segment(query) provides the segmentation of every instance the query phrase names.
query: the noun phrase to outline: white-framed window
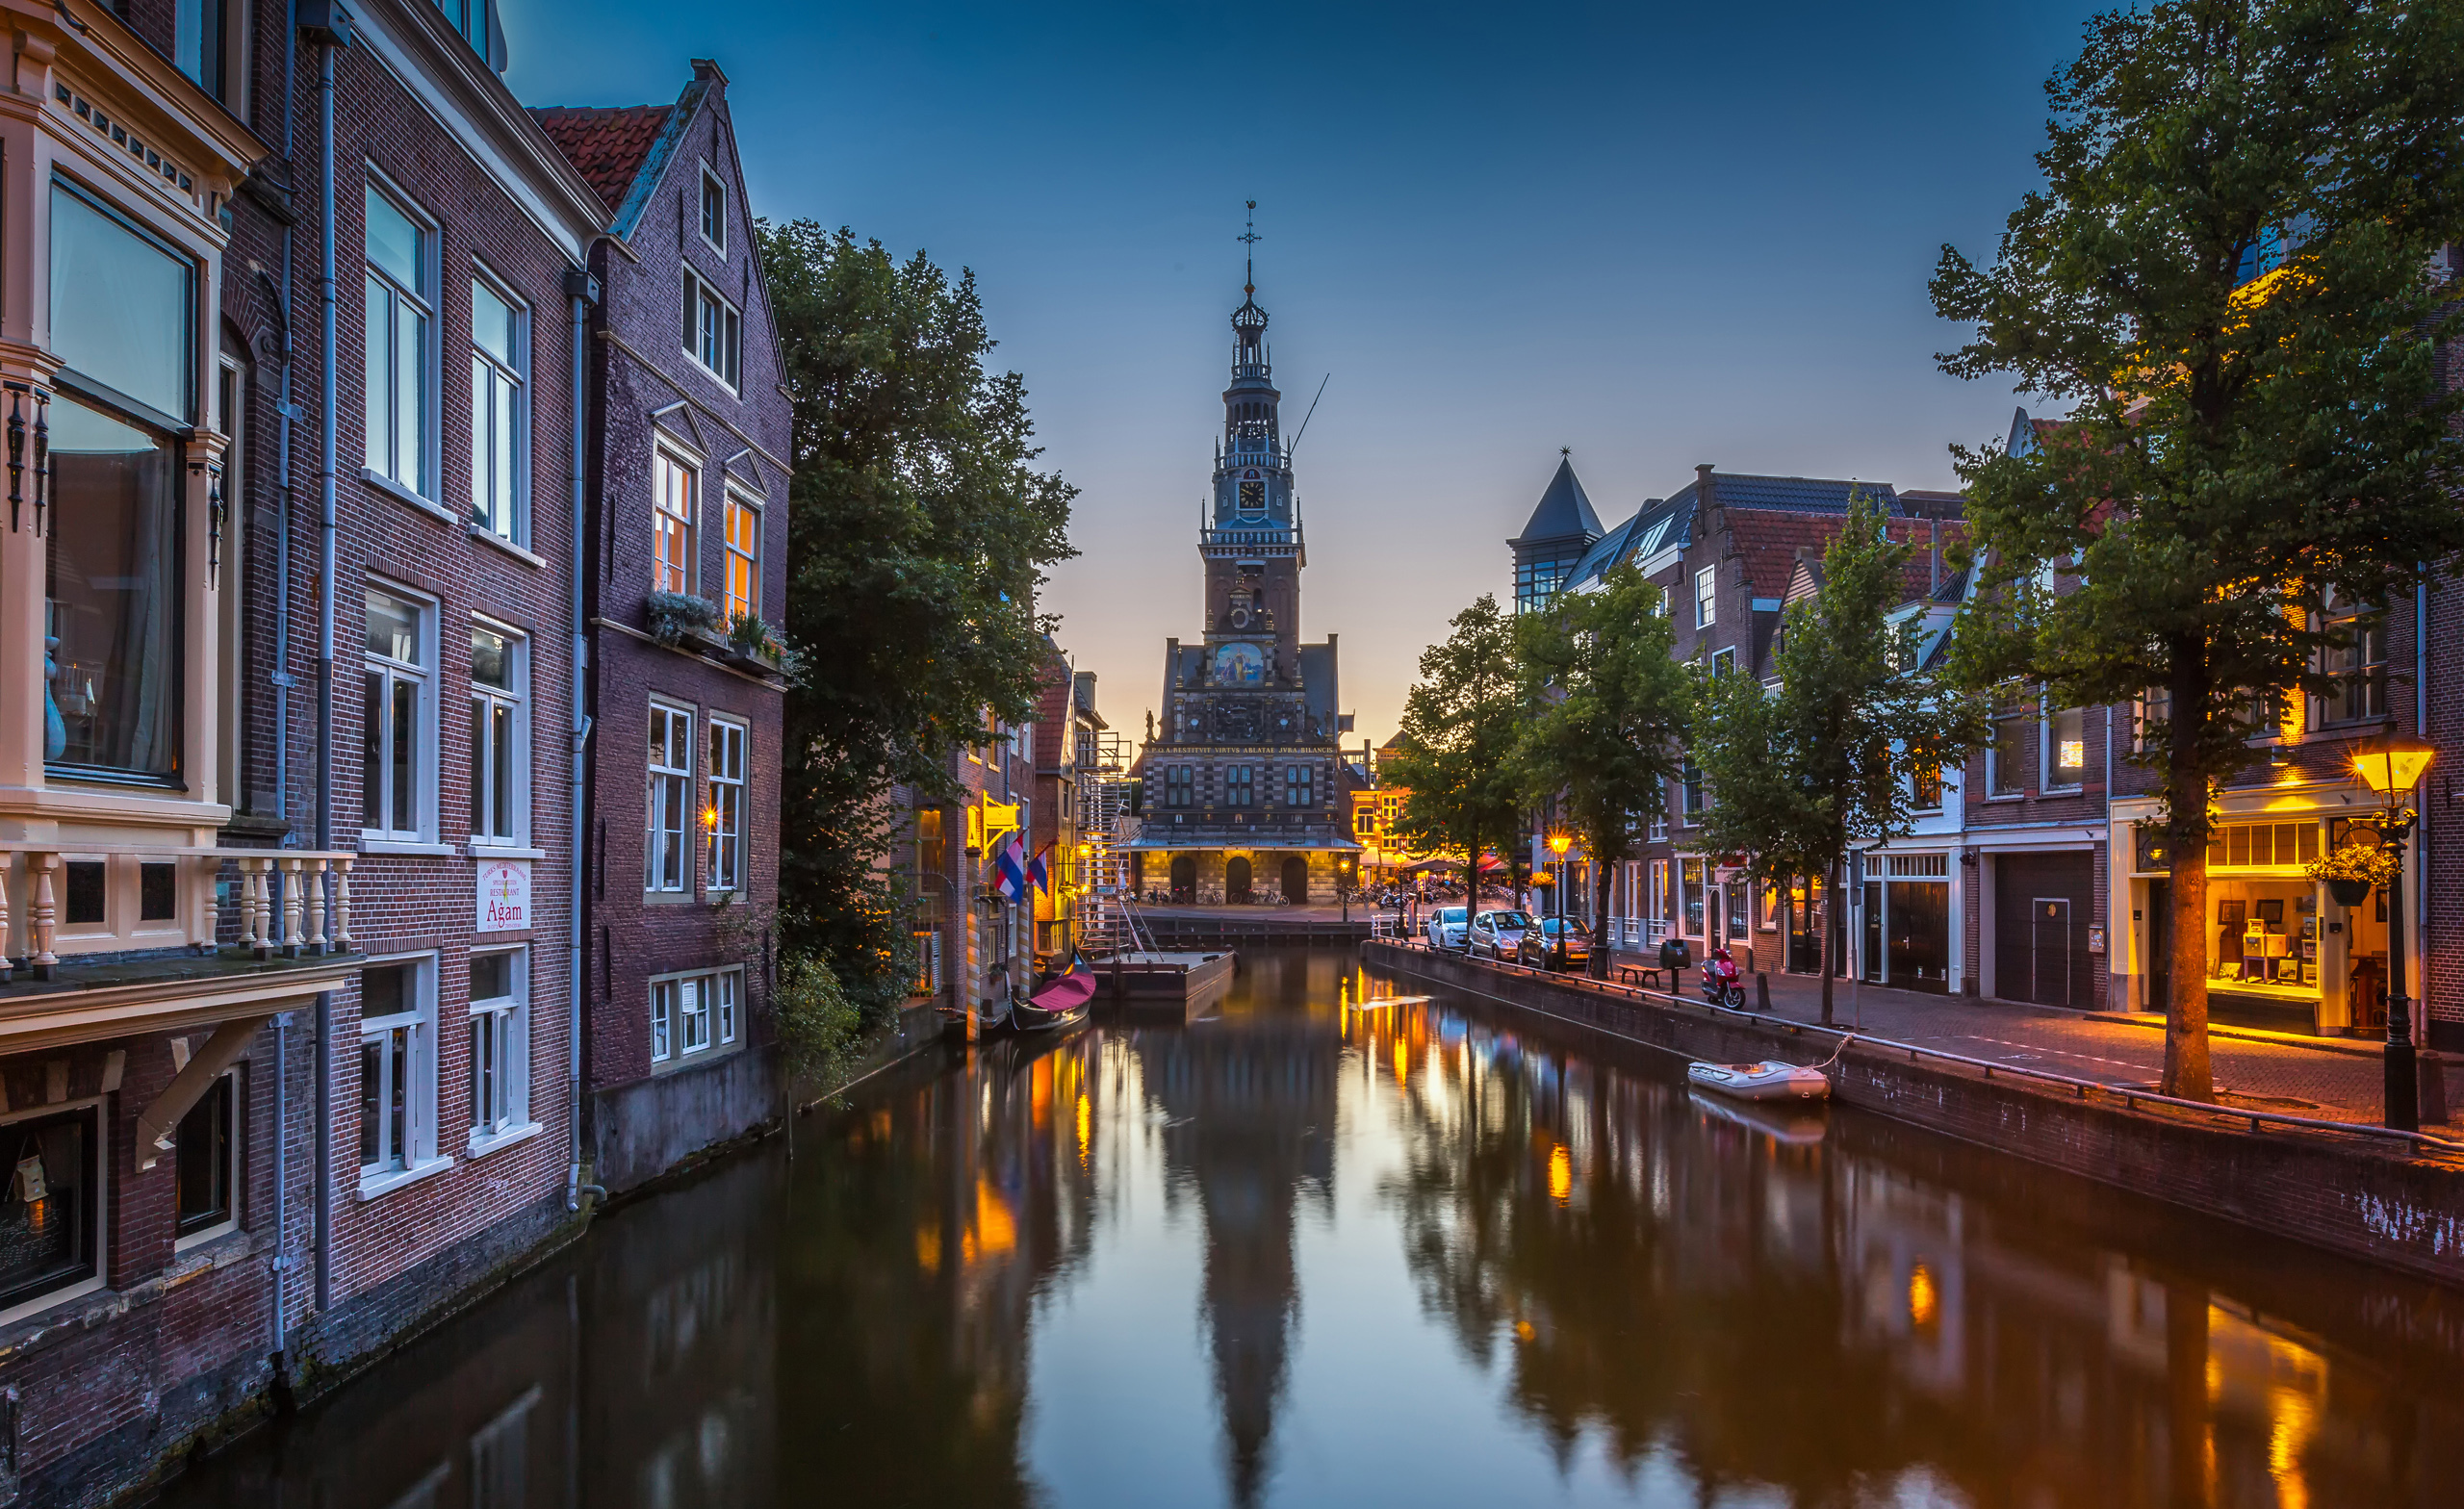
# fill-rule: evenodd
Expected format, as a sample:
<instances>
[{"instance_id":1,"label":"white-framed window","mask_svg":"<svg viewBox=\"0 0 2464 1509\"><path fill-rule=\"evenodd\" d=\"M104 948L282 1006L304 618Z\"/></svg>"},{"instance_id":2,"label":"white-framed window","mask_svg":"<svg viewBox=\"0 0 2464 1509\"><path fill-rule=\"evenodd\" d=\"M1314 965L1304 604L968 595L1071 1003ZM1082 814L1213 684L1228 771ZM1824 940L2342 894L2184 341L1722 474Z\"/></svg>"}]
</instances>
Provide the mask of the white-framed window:
<instances>
[{"instance_id":1,"label":"white-framed window","mask_svg":"<svg viewBox=\"0 0 2464 1509\"><path fill-rule=\"evenodd\" d=\"M654 1065L679 1063L735 1043L741 1032L743 971L738 968L680 973L652 979L649 997L652 1059Z\"/></svg>"},{"instance_id":2,"label":"white-framed window","mask_svg":"<svg viewBox=\"0 0 2464 1509\"><path fill-rule=\"evenodd\" d=\"M683 273L683 347L686 353L731 389L739 387L741 371L742 319L737 307L713 286L688 267Z\"/></svg>"},{"instance_id":3,"label":"white-framed window","mask_svg":"<svg viewBox=\"0 0 2464 1509\"><path fill-rule=\"evenodd\" d=\"M89 1101L18 1113L0 1123L0 1321L11 1320L101 1286L106 1229L103 1219L105 1163L102 1151L101 1101Z\"/></svg>"},{"instance_id":4,"label":"white-framed window","mask_svg":"<svg viewBox=\"0 0 2464 1509\"><path fill-rule=\"evenodd\" d=\"M2048 708L2043 719L2043 767L2047 773L2045 785L2048 790L2077 789L2083 784L2087 759L2083 708Z\"/></svg>"},{"instance_id":5,"label":"white-framed window","mask_svg":"<svg viewBox=\"0 0 2464 1509\"><path fill-rule=\"evenodd\" d=\"M758 617L761 611L759 568L761 519L760 504L732 486L726 490L724 529L725 568L721 607L731 625L740 616Z\"/></svg>"},{"instance_id":6,"label":"white-framed window","mask_svg":"<svg viewBox=\"0 0 2464 1509\"><path fill-rule=\"evenodd\" d=\"M177 1124L174 1137L176 1172L176 1246L209 1240L233 1227L236 1218L239 1183L240 1070L236 1068L219 1075Z\"/></svg>"},{"instance_id":7,"label":"white-framed window","mask_svg":"<svg viewBox=\"0 0 2464 1509\"><path fill-rule=\"evenodd\" d=\"M367 588L363 715L363 833L369 838L418 841L429 831L434 776L432 715L434 637L432 605L388 588Z\"/></svg>"},{"instance_id":8,"label":"white-framed window","mask_svg":"<svg viewBox=\"0 0 2464 1509\"><path fill-rule=\"evenodd\" d=\"M1993 713L1990 742L1986 752L1988 798L2022 795L2025 788L2025 735L2030 709L2019 703L2005 703Z\"/></svg>"},{"instance_id":9,"label":"white-framed window","mask_svg":"<svg viewBox=\"0 0 2464 1509\"><path fill-rule=\"evenodd\" d=\"M471 760L471 838L477 843L519 844L526 838L528 828L526 726L527 638L482 622L472 627L470 751Z\"/></svg>"},{"instance_id":10,"label":"white-framed window","mask_svg":"<svg viewBox=\"0 0 2464 1509\"><path fill-rule=\"evenodd\" d=\"M700 182L699 226L702 239L723 258L727 251L728 194L725 183L707 162L702 164Z\"/></svg>"},{"instance_id":11,"label":"white-framed window","mask_svg":"<svg viewBox=\"0 0 2464 1509\"><path fill-rule=\"evenodd\" d=\"M518 948L474 953L471 957L468 1022L470 1138L475 1147L528 1123L528 951Z\"/></svg>"},{"instance_id":12,"label":"white-framed window","mask_svg":"<svg viewBox=\"0 0 2464 1509\"><path fill-rule=\"evenodd\" d=\"M1715 677L1723 677L1732 673L1735 669L1737 656L1734 647L1723 647L1713 652L1710 660L1711 673Z\"/></svg>"},{"instance_id":13,"label":"white-framed window","mask_svg":"<svg viewBox=\"0 0 2464 1509\"><path fill-rule=\"evenodd\" d=\"M1695 608L1695 626L1699 628L1712 626L1716 621L1716 567L1704 567L1694 574Z\"/></svg>"},{"instance_id":14,"label":"white-framed window","mask_svg":"<svg viewBox=\"0 0 2464 1509\"><path fill-rule=\"evenodd\" d=\"M369 471L424 498L435 495L431 452L435 409L431 398L434 342L435 238L431 223L387 188L372 180L365 192L365 453Z\"/></svg>"},{"instance_id":15,"label":"white-framed window","mask_svg":"<svg viewBox=\"0 0 2464 1509\"><path fill-rule=\"evenodd\" d=\"M527 410L525 378L528 361L528 310L519 299L485 275L475 275L472 284L472 517L474 524L511 543L526 544L528 523L523 480L526 473Z\"/></svg>"},{"instance_id":16,"label":"white-framed window","mask_svg":"<svg viewBox=\"0 0 2464 1509\"><path fill-rule=\"evenodd\" d=\"M692 880L687 835L694 781L693 712L654 702L649 707L645 891L678 893L690 890Z\"/></svg>"},{"instance_id":17,"label":"white-framed window","mask_svg":"<svg viewBox=\"0 0 2464 1509\"><path fill-rule=\"evenodd\" d=\"M705 816L707 832L707 887L713 891L736 892L745 888L746 769L749 730L746 725L713 717L709 723L708 802Z\"/></svg>"},{"instance_id":18,"label":"white-framed window","mask_svg":"<svg viewBox=\"0 0 2464 1509\"><path fill-rule=\"evenodd\" d=\"M361 973L360 1074L360 1169L362 1193L373 1192L398 1176L413 1172L435 1162L435 1106L434 960L431 955L371 963Z\"/></svg>"},{"instance_id":19,"label":"white-framed window","mask_svg":"<svg viewBox=\"0 0 2464 1509\"><path fill-rule=\"evenodd\" d=\"M694 546L699 476L693 466L663 447L655 449L654 465L654 590L674 593L692 593L695 578Z\"/></svg>"}]
</instances>

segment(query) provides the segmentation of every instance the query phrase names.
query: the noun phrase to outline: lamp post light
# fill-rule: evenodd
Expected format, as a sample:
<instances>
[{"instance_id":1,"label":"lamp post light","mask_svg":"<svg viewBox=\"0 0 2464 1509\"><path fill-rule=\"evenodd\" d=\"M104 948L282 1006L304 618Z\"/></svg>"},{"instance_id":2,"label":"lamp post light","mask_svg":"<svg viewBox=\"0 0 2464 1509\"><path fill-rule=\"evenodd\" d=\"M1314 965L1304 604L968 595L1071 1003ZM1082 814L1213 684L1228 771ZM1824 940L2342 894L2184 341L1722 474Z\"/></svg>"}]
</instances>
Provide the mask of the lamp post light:
<instances>
[{"instance_id":1,"label":"lamp post light","mask_svg":"<svg viewBox=\"0 0 2464 1509\"><path fill-rule=\"evenodd\" d=\"M2364 745L2353 756L2354 771L2381 799L2385 808L2377 821L2381 846L2394 862L2393 876L2383 886L2388 907L2389 953L2384 1063L2384 1122L2389 1128L2415 1132L2419 1126L2419 1081L2406 982L2401 869L2405 843L2418 816L2409 805L2411 793L2432 761L2434 752L2426 742L2392 731Z\"/></svg>"},{"instance_id":2,"label":"lamp post light","mask_svg":"<svg viewBox=\"0 0 2464 1509\"><path fill-rule=\"evenodd\" d=\"M1565 902L1563 892L1565 877L1565 857L1572 845L1572 835L1563 829L1551 831L1546 839L1548 847L1555 857L1556 871L1553 886L1553 896L1558 917L1561 921L1565 914Z\"/></svg>"}]
</instances>

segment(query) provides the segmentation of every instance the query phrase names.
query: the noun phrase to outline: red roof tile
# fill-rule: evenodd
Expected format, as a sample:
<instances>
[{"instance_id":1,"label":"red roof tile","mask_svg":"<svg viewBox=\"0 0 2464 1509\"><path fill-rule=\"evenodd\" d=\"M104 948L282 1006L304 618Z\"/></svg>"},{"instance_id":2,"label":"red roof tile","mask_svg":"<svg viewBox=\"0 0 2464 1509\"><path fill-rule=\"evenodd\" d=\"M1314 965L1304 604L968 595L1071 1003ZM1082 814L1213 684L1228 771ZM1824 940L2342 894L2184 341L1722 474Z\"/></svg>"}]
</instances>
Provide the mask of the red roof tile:
<instances>
[{"instance_id":1,"label":"red roof tile","mask_svg":"<svg viewBox=\"0 0 2464 1509\"><path fill-rule=\"evenodd\" d=\"M611 211L621 208L644 162L669 120L672 106L648 105L611 108L561 107L533 109L530 114Z\"/></svg>"},{"instance_id":2,"label":"red roof tile","mask_svg":"<svg viewBox=\"0 0 2464 1509\"><path fill-rule=\"evenodd\" d=\"M1731 508L1725 511L1732 543L1744 559L1755 598L1783 598L1787 591L1801 547L1808 548L1817 560L1845 522L1841 516ZM1913 599L1932 591L1933 570L1927 552L1920 549L1906 566L1907 597ZM1927 520L1894 519L1886 522L1887 533L1896 541L1913 541L1921 547L1928 539ZM1944 548L1966 534L1964 524L1953 521L1933 522L1937 536Z\"/></svg>"}]
</instances>

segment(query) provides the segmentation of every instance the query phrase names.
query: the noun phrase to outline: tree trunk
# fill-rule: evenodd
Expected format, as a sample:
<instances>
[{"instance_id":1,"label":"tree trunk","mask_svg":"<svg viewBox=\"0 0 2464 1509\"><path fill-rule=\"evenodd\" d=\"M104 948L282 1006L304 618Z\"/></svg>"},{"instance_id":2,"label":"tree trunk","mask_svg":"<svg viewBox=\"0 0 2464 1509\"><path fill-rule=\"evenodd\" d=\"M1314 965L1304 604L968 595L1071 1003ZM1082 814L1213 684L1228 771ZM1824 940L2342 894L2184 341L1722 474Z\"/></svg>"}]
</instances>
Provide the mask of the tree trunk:
<instances>
[{"instance_id":1,"label":"tree trunk","mask_svg":"<svg viewBox=\"0 0 2464 1509\"><path fill-rule=\"evenodd\" d=\"M1838 889L1835 882L1839 867L1835 858L1826 865L1820 932L1819 957L1821 976L1821 1024L1827 1027L1833 1026L1835 1018L1834 978L1836 966L1834 958L1835 913L1839 904Z\"/></svg>"},{"instance_id":2,"label":"tree trunk","mask_svg":"<svg viewBox=\"0 0 2464 1509\"><path fill-rule=\"evenodd\" d=\"M1588 920L1591 941L1586 973L1595 980L1608 979L1608 923L1610 861L1600 857L1600 850L1595 846L1592 860L1593 877L1591 916Z\"/></svg>"},{"instance_id":3,"label":"tree trunk","mask_svg":"<svg viewBox=\"0 0 2464 1509\"><path fill-rule=\"evenodd\" d=\"M2213 1101L2214 1092L2208 1035L2207 978L2210 919L2207 907L2206 863L2210 781L2196 756L2195 738L2185 738L2179 729L2184 716L2207 716L2207 672L2204 639L2194 633L2175 636L2169 648L2173 668L2169 714L2176 727L2169 757L2168 786L2171 922L2171 953L2162 1092L2192 1100Z\"/></svg>"}]
</instances>

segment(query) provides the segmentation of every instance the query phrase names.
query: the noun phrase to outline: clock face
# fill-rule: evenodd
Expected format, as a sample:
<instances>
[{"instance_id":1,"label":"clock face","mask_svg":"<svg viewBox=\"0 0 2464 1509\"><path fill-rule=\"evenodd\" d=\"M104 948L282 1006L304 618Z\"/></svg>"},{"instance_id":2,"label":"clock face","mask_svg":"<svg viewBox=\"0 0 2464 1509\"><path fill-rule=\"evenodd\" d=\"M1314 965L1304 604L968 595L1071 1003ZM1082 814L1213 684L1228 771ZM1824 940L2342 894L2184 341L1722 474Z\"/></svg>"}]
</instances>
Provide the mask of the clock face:
<instances>
[{"instance_id":1,"label":"clock face","mask_svg":"<svg viewBox=\"0 0 2464 1509\"><path fill-rule=\"evenodd\" d=\"M1239 503L1242 512L1245 514L1255 514L1264 512L1265 504L1263 481L1257 480L1243 480L1240 485Z\"/></svg>"}]
</instances>

